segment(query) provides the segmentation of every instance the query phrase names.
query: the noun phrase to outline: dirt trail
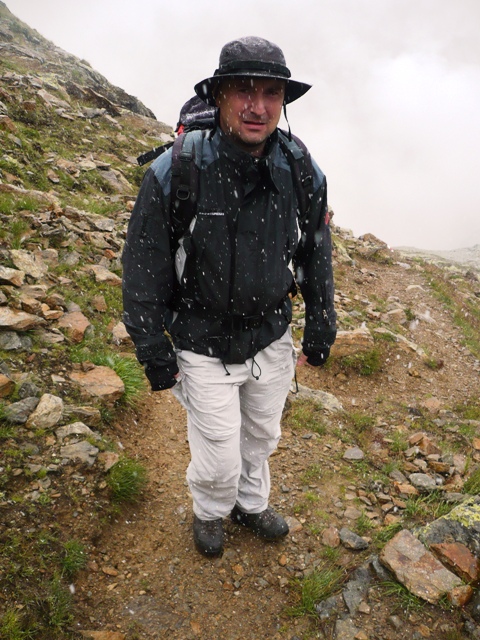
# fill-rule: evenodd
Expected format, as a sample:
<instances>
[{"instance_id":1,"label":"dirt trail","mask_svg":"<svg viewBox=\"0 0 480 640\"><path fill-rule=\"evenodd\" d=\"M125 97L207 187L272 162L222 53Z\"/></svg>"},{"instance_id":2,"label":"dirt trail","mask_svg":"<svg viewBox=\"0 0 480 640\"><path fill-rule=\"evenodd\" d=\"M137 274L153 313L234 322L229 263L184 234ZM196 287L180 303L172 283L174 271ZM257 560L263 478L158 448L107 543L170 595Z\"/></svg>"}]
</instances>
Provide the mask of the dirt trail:
<instances>
[{"instance_id":1,"label":"dirt trail","mask_svg":"<svg viewBox=\"0 0 480 640\"><path fill-rule=\"evenodd\" d=\"M362 298L385 300L393 291L406 306L426 308L429 313L409 337L445 363L437 370L429 370L414 352L399 343L382 344L384 362L381 371L369 377L342 371L335 364L327 369L305 368L298 373L300 383L336 394L347 412L359 412L375 419L371 430L354 432L346 414L322 418L326 431L320 434L291 426L287 413L280 447L271 460L272 484L271 504L285 516L296 516L304 528L276 544L259 541L248 532L228 522L225 554L217 560L205 559L195 551L191 533L192 509L185 474L189 459L185 413L169 391L149 395L137 416L118 426L117 437L130 455L137 456L149 468L150 480L146 498L129 511L124 511L104 532L90 556L90 565L76 585L79 615L83 628L119 629L130 640L145 639L284 640L333 637L306 617L295 619L286 615L286 608L296 602L292 580L318 565L322 558L321 530L330 525L354 527L355 523L345 518L345 506L349 506L350 494L358 485L367 487L373 471L388 462L392 455L383 439L400 429L406 436L418 430L416 419L420 412L433 418L423 404L433 398L446 410L479 394L479 374L473 356L461 344L461 337L444 308L429 292L422 273L396 266L375 266L375 271L358 270L354 278L339 280L337 290L352 298L358 291ZM458 623L458 616L427 606L420 614L402 613L402 629L393 630L389 621L393 605L374 588L369 595L369 611L355 622L370 639L410 639L423 623L435 628ZM347 444L360 444L374 466L354 467L341 459ZM348 568L358 566L363 558L343 548L337 564ZM439 429L432 436L438 440L456 437Z\"/></svg>"}]
</instances>

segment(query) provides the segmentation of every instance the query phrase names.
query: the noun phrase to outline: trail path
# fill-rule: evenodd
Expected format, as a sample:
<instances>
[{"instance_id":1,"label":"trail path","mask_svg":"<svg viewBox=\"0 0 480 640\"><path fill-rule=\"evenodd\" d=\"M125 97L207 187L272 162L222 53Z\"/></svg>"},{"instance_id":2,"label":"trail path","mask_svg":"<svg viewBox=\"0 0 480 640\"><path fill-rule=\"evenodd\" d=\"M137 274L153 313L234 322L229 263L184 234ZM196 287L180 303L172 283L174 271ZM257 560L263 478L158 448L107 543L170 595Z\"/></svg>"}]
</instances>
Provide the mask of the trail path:
<instances>
[{"instance_id":1,"label":"trail path","mask_svg":"<svg viewBox=\"0 0 480 640\"><path fill-rule=\"evenodd\" d=\"M416 431L415 410L431 418L439 417L438 407L447 410L479 393L479 374L473 356L460 344L461 336L440 304L428 291L422 273L397 267L375 266L375 273L357 273L353 279L343 278L336 287L347 295L360 291L362 297L385 299L394 291L408 307L425 306L432 320L419 323L412 338L445 364L435 372L422 365L417 355L400 344L387 344L383 371L367 378L335 369L299 369L299 383L336 394L347 412L360 412L375 419L377 425L365 433L351 431L344 415L324 416L325 434L320 435L286 424L278 451L271 459L272 485L271 504L285 516L295 516L304 526L280 543L269 544L256 539L248 532L228 522L225 554L217 560L205 559L195 551L191 532L192 510L185 474L189 459L185 413L169 391L149 395L137 417L117 426L117 437L130 455L136 455L149 468L150 478L147 495L135 508L122 512L98 540L88 569L76 586L83 627L119 630L130 640L140 639L283 640L329 637L306 617L295 619L286 615L286 609L296 601L291 581L322 563L321 531L329 525L354 527L355 523L344 516L356 486L368 486L372 469L355 467L341 459L348 444L360 444L378 469L392 458L384 439L399 429L407 436ZM369 597L369 611L355 622L368 638L412 639L413 630L430 623L433 628L450 623L452 615L429 606L422 614L405 614L403 628L394 630L388 621L393 607L374 588ZM353 552L342 548L338 564L347 568L358 566L362 559ZM432 416L424 404L434 398L438 408ZM440 439L454 437L439 430L433 437ZM423 287L407 289L412 284Z\"/></svg>"}]
</instances>

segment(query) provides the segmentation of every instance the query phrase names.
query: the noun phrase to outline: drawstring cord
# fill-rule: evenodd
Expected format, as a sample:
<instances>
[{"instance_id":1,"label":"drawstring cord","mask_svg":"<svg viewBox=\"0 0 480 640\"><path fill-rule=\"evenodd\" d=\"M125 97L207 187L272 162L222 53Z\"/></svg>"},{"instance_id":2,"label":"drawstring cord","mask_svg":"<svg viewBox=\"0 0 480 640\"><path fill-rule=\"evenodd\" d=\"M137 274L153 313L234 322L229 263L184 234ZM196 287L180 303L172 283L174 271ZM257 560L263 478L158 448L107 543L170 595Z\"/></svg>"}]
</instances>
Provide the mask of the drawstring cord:
<instances>
[{"instance_id":1,"label":"drawstring cord","mask_svg":"<svg viewBox=\"0 0 480 640\"><path fill-rule=\"evenodd\" d=\"M283 107L284 116L288 126L288 137L289 141L292 141L292 137L290 125L288 120L286 106L286 102L285 104L284 102Z\"/></svg>"},{"instance_id":2,"label":"drawstring cord","mask_svg":"<svg viewBox=\"0 0 480 640\"><path fill-rule=\"evenodd\" d=\"M258 381L260 377L262 372L260 367L256 361L255 362L255 357L252 357L251 375ZM258 370L258 376L254 374L254 366L256 366Z\"/></svg>"},{"instance_id":3,"label":"drawstring cord","mask_svg":"<svg viewBox=\"0 0 480 640\"><path fill-rule=\"evenodd\" d=\"M222 364L223 366L227 376L231 375L226 366L225 362L222 361Z\"/></svg>"}]
</instances>

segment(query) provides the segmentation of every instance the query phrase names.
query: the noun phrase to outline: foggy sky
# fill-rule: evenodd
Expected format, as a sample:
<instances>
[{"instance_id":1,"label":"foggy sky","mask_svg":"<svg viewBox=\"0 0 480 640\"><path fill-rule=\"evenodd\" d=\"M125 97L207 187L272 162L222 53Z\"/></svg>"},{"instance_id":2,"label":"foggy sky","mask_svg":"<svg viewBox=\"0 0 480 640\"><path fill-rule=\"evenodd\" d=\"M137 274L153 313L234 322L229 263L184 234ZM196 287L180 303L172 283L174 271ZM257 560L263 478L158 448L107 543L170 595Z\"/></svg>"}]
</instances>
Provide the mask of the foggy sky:
<instances>
[{"instance_id":1,"label":"foggy sky","mask_svg":"<svg viewBox=\"0 0 480 640\"><path fill-rule=\"evenodd\" d=\"M315 85L304 97L287 108L292 131L304 140L327 177L330 203L335 212L334 223L352 230L356 236L371 232L392 246L407 245L425 249L454 249L480 244L480 76L480 4L479 0L340 0L182 0L4 0L12 13L62 48L87 61L114 84L139 98L162 121L175 126L181 105L193 94L193 84L214 73L222 45L233 38L257 34L281 45L294 78Z\"/></svg>"}]
</instances>

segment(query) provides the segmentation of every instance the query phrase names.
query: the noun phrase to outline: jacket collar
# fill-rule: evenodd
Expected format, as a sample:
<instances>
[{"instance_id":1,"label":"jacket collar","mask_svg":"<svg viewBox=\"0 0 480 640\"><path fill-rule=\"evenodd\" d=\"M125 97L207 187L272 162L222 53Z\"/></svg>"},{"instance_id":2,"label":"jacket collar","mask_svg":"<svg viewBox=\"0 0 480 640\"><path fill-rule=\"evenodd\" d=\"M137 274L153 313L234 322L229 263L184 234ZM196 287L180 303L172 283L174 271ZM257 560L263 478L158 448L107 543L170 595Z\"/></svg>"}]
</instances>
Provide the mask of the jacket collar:
<instances>
[{"instance_id":1,"label":"jacket collar","mask_svg":"<svg viewBox=\"0 0 480 640\"><path fill-rule=\"evenodd\" d=\"M234 144L218 126L213 137L213 141L217 149L219 156L227 159L236 166L244 182L246 196L253 190L260 179L267 179L278 193L279 191L273 170L274 164L274 157L279 147L277 130L268 138L265 148L266 152L263 156L258 158L244 151Z\"/></svg>"}]
</instances>

